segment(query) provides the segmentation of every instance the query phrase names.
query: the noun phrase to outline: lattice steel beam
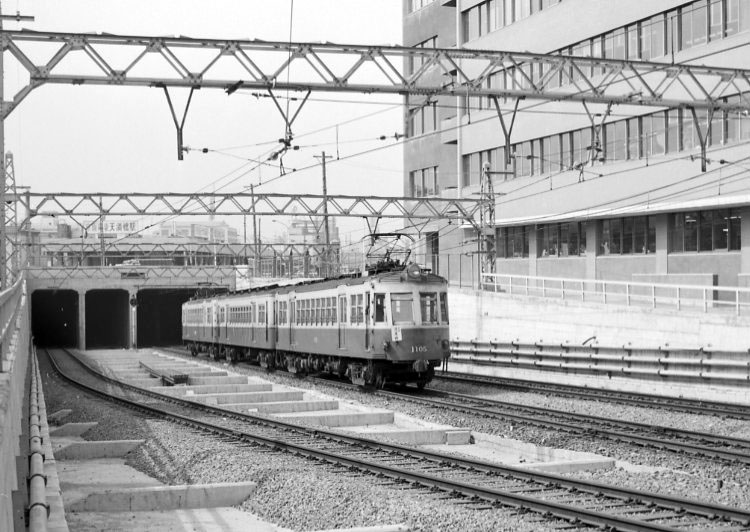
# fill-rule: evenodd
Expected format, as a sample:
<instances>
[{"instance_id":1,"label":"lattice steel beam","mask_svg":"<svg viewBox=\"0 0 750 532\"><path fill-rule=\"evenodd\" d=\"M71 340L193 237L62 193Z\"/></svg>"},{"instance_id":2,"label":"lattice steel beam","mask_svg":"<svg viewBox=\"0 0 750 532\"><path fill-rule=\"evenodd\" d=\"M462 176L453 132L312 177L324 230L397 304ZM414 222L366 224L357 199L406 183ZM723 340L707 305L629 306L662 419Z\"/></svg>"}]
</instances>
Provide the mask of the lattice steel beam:
<instances>
[{"instance_id":1,"label":"lattice steel beam","mask_svg":"<svg viewBox=\"0 0 750 532\"><path fill-rule=\"evenodd\" d=\"M324 256L326 249L325 244L278 244L262 243L257 246L253 244L200 242L168 243L134 242L129 240L113 239L113 241L105 240L105 250L107 258L117 257L124 258L147 258L151 257L180 258L215 256L246 257L250 259L258 258L287 257L291 255L298 257L308 254L312 257ZM52 242L44 241L28 245L34 247L35 253L41 256L97 256L100 252L100 243L98 239L85 239L70 238L63 241Z\"/></svg>"},{"instance_id":2,"label":"lattice steel beam","mask_svg":"<svg viewBox=\"0 0 750 532\"><path fill-rule=\"evenodd\" d=\"M750 70L704 66L488 50L419 48L246 40L207 39L182 37L127 36L104 34L81 34L2 30L2 49L13 55L30 76L29 83L15 95L12 102L3 102L2 115L6 116L34 89L45 83L198 88L216 88L231 93L239 89L322 91L424 95L489 96L546 100L655 106L750 110ZM163 62L163 74L152 76L143 71L145 62L156 56ZM504 87L486 87L488 78L501 70L509 73ZM739 103L726 103L721 99L732 94L744 94ZM46 60L34 62L42 43L48 51ZM405 70L406 63L419 65L412 73Z\"/></svg>"},{"instance_id":3,"label":"lattice steel beam","mask_svg":"<svg viewBox=\"0 0 750 532\"><path fill-rule=\"evenodd\" d=\"M462 221L471 221L482 204L480 199L461 199L394 197L379 197L296 194L202 193L41 193L29 192L17 198L29 218L39 215L82 217L121 216L196 216L219 215L300 216L324 216L324 204L327 198L328 216L407 219L412 220L442 219Z\"/></svg>"}]
</instances>

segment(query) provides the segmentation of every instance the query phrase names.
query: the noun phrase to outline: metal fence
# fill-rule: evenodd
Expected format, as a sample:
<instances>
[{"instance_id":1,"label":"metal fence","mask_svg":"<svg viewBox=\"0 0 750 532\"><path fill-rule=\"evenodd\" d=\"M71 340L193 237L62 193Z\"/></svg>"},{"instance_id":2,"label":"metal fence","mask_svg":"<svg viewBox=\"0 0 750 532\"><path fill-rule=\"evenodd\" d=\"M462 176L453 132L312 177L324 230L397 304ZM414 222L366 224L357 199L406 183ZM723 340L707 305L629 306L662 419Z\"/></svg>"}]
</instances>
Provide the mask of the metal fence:
<instances>
[{"instance_id":1,"label":"metal fence","mask_svg":"<svg viewBox=\"0 0 750 532\"><path fill-rule=\"evenodd\" d=\"M482 273L481 278L481 289L489 291L518 295L561 299L565 300L657 308L689 309L707 312L714 310L731 311L738 315L750 313L750 288L617 281L526 276L502 274Z\"/></svg>"}]
</instances>

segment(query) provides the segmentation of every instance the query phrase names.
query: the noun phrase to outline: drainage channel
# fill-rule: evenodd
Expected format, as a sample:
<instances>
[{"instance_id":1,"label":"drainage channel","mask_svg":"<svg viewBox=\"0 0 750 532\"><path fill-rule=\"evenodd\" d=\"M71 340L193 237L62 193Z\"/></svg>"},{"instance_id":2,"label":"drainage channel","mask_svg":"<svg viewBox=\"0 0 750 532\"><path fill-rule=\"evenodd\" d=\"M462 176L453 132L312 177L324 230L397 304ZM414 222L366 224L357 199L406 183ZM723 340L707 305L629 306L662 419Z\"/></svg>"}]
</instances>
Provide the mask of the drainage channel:
<instances>
[{"instance_id":1,"label":"drainage channel","mask_svg":"<svg viewBox=\"0 0 750 532\"><path fill-rule=\"evenodd\" d=\"M249 414L240 414L223 409L163 395L119 382L103 375L72 355L63 356L49 355L56 368L66 379L97 394L153 415L162 417L228 438L345 466L352 469L445 492L458 497L469 497L540 514L549 519L559 518L578 526L607 527L622 531L719 530L728 524L750 529L750 512L727 507L575 480L554 475L451 456L363 438L350 437L319 429L313 429ZM100 380L98 385L85 384L70 376L72 363ZM149 405L124 395L149 397ZM193 410L192 415L174 412L174 407ZM194 418L196 409L200 411L199 419ZM65 372L59 365L65 363Z\"/></svg>"},{"instance_id":2,"label":"drainage channel","mask_svg":"<svg viewBox=\"0 0 750 532\"><path fill-rule=\"evenodd\" d=\"M577 386L503 377L468 375L459 373L442 371L437 373L434 379L469 384L487 385L505 389L509 389L589 400L652 408L660 408L693 414L710 415L750 420L750 406L730 403L706 401L663 396L654 394L587 388Z\"/></svg>"}]
</instances>

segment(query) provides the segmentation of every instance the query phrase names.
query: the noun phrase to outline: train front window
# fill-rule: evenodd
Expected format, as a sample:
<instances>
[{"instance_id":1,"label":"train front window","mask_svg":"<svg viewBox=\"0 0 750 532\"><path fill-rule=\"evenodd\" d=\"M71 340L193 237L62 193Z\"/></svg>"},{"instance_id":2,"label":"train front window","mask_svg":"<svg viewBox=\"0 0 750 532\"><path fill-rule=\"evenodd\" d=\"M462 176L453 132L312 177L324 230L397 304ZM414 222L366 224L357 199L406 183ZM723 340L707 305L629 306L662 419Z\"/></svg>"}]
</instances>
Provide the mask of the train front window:
<instances>
[{"instance_id":1,"label":"train front window","mask_svg":"<svg viewBox=\"0 0 750 532\"><path fill-rule=\"evenodd\" d=\"M438 321L437 293L420 293L420 306L422 321L425 324L436 324Z\"/></svg>"},{"instance_id":2,"label":"train front window","mask_svg":"<svg viewBox=\"0 0 750 532\"><path fill-rule=\"evenodd\" d=\"M411 293L391 293L391 311L392 319L394 324L401 323L413 323L414 319L413 314L413 297Z\"/></svg>"},{"instance_id":3,"label":"train front window","mask_svg":"<svg viewBox=\"0 0 750 532\"><path fill-rule=\"evenodd\" d=\"M375 306L375 322L385 322L385 294L380 294L376 293L374 296Z\"/></svg>"},{"instance_id":4,"label":"train front window","mask_svg":"<svg viewBox=\"0 0 750 532\"><path fill-rule=\"evenodd\" d=\"M440 294L441 323L447 324L449 323L448 312L447 293L444 292Z\"/></svg>"}]
</instances>

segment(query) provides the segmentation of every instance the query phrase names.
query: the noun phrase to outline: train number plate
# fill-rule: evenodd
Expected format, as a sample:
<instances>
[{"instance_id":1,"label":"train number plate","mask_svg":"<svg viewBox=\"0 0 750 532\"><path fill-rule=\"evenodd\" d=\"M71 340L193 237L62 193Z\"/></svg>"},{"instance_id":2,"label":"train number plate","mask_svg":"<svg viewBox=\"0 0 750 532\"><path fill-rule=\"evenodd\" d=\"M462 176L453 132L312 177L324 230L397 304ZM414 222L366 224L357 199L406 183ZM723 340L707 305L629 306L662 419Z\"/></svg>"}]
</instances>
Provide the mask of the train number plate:
<instances>
[{"instance_id":1,"label":"train number plate","mask_svg":"<svg viewBox=\"0 0 750 532\"><path fill-rule=\"evenodd\" d=\"M393 326L392 329L392 340L397 342L402 341L402 334L401 327L399 326Z\"/></svg>"}]
</instances>

